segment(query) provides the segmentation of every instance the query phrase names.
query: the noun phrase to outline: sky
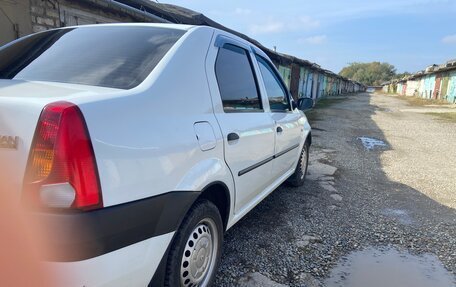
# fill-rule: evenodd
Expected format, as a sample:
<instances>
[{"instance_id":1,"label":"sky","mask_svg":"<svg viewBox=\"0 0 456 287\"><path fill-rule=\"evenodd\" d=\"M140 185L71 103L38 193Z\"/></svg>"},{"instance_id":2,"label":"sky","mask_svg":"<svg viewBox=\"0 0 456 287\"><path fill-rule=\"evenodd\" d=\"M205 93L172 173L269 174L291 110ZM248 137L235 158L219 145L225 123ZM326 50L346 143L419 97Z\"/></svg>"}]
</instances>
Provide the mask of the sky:
<instances>
[{"instance_id":1,"label":"sky","mask_svg":"<svg viewBox=\"0 0 456 287\"><path fill-rule=\"evenodd\" d=\"M456 0L293 0L271 1L252 0L248 1L232 0L228 1L206 0L164 0L158 2L179 5L202 13L223 25L252 37L268 48L276 47L278 52L285 53L314 62L325 68L337 73L351 62L370 62L374 61L387 62L395 66L399 72L417 72L432 64L441 64L456 57Z\"/></svg>"}]
</instances>

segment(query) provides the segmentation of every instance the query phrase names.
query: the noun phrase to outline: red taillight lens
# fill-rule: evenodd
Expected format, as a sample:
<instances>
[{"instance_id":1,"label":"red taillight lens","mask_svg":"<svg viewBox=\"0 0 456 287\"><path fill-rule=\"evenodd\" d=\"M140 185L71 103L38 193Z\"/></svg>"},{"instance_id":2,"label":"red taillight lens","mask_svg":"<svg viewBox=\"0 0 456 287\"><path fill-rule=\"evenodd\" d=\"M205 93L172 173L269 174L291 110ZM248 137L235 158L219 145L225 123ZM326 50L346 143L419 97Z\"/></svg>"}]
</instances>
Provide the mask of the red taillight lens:
<instances>
[{"instance_id":1,"label":"red taillight lens","mask_svg":"<svg viewBox=\"0 0 456 287\"><path fill-rule=\"evenodd\" d=\"M35 205L51 207L60 207L59 202L69 201L69 208L85 210L97 208L102 206L101 190L96 162L92 145L84 118L80 110L76 105L66 102L57 102L48 105L44 108L39 119L32 144L24 185L24 193L25 199ZM43 193L50 194L55 205L43 203ZM68 197L73 193L73 198Z\"/></svg>"}]
</instances>

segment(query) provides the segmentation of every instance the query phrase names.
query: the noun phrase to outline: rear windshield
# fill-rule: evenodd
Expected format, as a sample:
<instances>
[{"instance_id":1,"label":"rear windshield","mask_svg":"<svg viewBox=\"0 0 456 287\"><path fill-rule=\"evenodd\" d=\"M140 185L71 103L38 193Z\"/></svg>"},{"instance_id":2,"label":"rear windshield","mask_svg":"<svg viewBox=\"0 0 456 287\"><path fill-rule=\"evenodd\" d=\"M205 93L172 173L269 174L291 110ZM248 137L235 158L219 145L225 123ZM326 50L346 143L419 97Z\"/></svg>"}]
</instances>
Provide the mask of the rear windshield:
<instances>
[{"instance_id":1,"label":"rear windshield","mask_svg":"<svg viewBox=\"0 0 456 287\"><path fill-rule=\"evenodd\" d=\"M0 48L0 79L14 79L34 81L46 81L99 86L123 89L130 89L141 83L150 73L169 50L185 32L181 30L155 27L101 26L99 27L86 27L59 29L36 34L23 38Z\"/></svg>"}]
</instances>

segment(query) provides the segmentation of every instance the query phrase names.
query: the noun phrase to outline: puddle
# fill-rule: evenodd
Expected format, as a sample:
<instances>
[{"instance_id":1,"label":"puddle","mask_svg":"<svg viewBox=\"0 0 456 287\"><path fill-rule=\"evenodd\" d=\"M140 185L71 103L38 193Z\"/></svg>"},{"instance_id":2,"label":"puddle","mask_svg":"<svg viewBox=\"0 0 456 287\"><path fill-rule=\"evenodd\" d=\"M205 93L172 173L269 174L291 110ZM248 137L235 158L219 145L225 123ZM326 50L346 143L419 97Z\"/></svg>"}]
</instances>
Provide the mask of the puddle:
<instances>
[{"instance_id":1,"label":"puddle","mask_svg":"<svg viewBox=\"0 0 456 287\"><path fill-rule=\"evenodd\" d=\"M383 287L387 286L396 287L456 287L456 282L455 277L444 268L442 264L435 255L427 254L420 256L414 256L407 252L400 252L394 248L378 249L372 247L361 251L357 251L341 259L337 266L331 271L330 278L326 280L325 286L330 287Z\"/></svg>"},{"instance_id":2,"label":"puddle","mask_svg":"<svg viewBox=\"0 0 456 287\"><path fill-rule=\"evenodd\" d=\"M411 225L413 222L412 218L408 213L407 211L399 209L395 209L387 208L382 211L382 213L383 215L395 218L396 219L402 224L407 225Z\"/></svg>"},{"instance_id":3,"label":"puddle","mask_svg":"<svg viewBox=\"0 0 456 287\"><path fill-rule=\"evenodd\" d=\"M358 137L359 141L360 139L364 147L368 150L372 150L376 147L386 147L387 145L384 141L373 138L362 136L364 137Z\"/></svg>"}]
</instances>

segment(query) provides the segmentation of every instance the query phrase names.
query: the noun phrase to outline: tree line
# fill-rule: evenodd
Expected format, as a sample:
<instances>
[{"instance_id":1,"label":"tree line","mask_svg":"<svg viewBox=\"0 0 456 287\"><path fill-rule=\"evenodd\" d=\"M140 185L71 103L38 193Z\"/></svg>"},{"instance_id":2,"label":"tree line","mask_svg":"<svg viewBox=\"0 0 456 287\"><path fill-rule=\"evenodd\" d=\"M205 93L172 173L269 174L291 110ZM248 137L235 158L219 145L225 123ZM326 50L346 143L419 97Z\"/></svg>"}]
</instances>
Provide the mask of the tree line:
<instances>
[{"instance_id":1,"label":"tree line","mask_svg":"<svg viewBox=\"0 0 456 287\"><path fill-rule=\"evenodd\" d=\"M368 63L364 63L354 62L345 67L340 71L339 75L359 82L369 86L378 86L385 82L390 81L394 79L399 79L411 74L406 72L404 73L397 73L396 68L392 65L388 63L374 62Z\"/></svg>"}]
</instances>

